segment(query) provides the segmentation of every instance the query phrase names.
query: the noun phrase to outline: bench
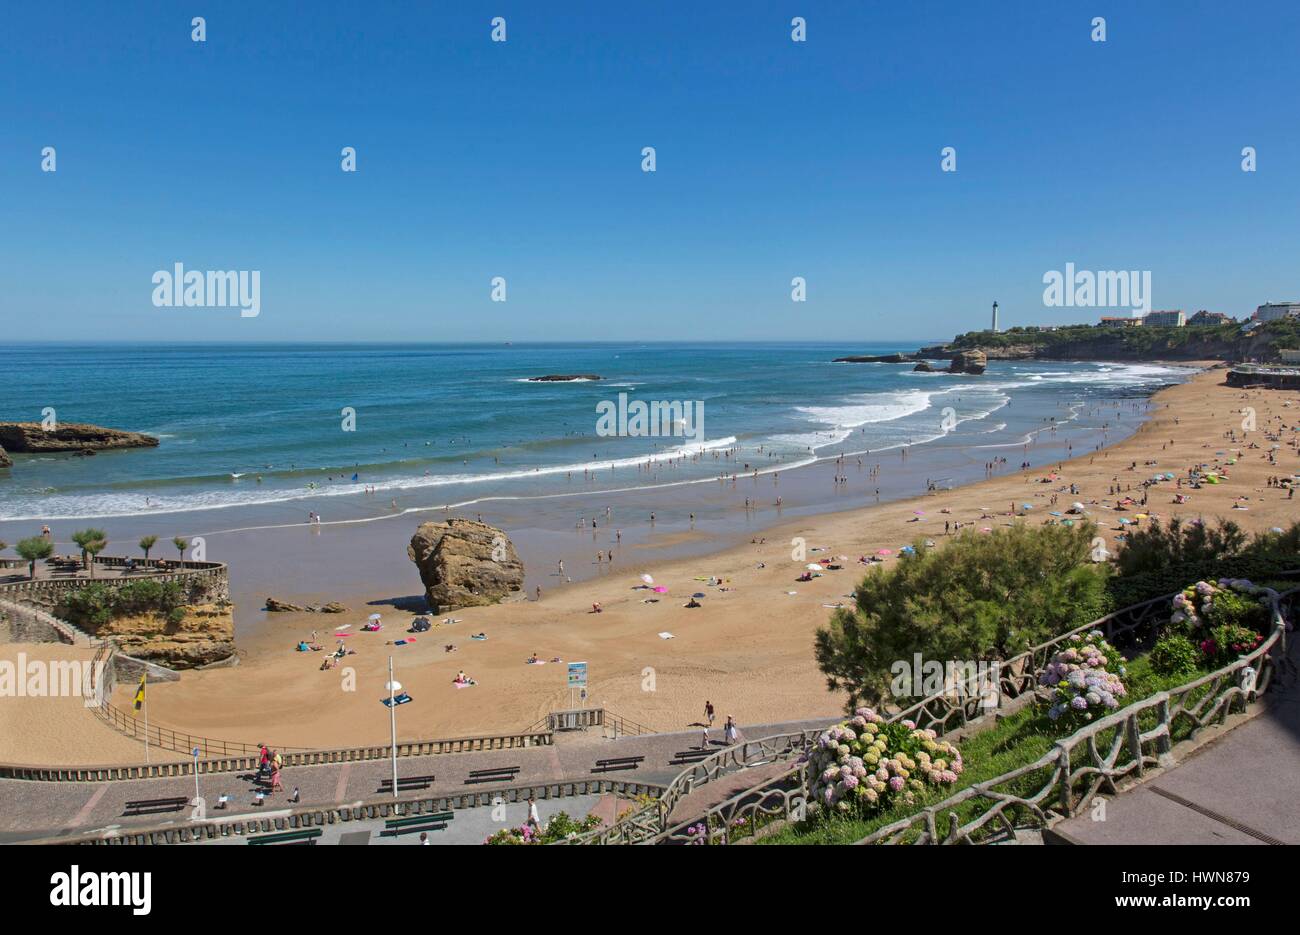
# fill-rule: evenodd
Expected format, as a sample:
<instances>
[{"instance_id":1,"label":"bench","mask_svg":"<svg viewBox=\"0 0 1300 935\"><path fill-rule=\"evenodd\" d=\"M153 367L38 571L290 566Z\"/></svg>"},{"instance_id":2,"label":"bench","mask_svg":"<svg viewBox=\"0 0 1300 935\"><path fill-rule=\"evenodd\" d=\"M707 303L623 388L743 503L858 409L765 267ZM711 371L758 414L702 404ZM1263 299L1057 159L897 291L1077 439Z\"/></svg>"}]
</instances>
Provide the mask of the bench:
<instances>
[{"instance_id":1,"label":"bench","mask_svg":"<svg viewBox=\"0 0 1300 935\"><path fill-rule=\"evenodd\" d=\"M435 776L431 774L424 776L398 777L397 786L398 791L408 791L414 789L426 789L435 781ZM393 789L393 779L383 779L377 792L386 792L391 793Z\"/></svg>"},{"instance_id":2,"label":"bench","mask_svg":"<svg viewBox=\"0 0 1300 935\"><path fill-rule=\"evenodd\" d=\"M448 822L454 818L453 812L448 811L411 816L386 820L384 830L380 832L380 836L399 836L405 834L426 831L436 831L445 830Z\"/></svg>"},{"instance_id":3,"label":"bench","mask_svg":"<svg viewBox=\"0 0 1300 935\"><path fill-rule=\"evenodd\" d=\"M521 768L516 766L491 769L472 770L463 784L470 784L503 780L509 781L515 778Z\"/></svg>"},{"instance_id":4,"label":"bench","mask_svg":"<svg viewBox=\"0 0 1300 935\"><path fill-rule=\"evenodd\" d=\"M645 756L628 756L626 757L598 759L596 763L596 767L592 769L592 773L633 769L638 769L640 763L644 761Z\"/></svg>"},{"instance_id":5,"label":"bench","mask_svg":"<svg viewBox=\"0 0 1300 935\"><path fill-rule=\"evenodd\" d=\"M188 797L181 796L141 800L126 801L124 815L136 815L163 812L177 811L183 809L189 805L190 801Z\"/></svg>"},{"instance_id":6,"label":"bench","mask_svg":"<svg viewBox=\"0 0 1300 935\"><path fill-rule=\"evenodd\" d=\"M310 828L293 831L263 835L248 838L246 842L249 845L316 845L323 832L322 828Z\"/></svg>"},{"instance_id":7,"label":"bench","mask_svg":"<svg viewBox=\"0 0 1300 935\"><path fill-rule=\"evenodd\" d=\"M670 765L678 765L697 762L711 755L716 751L707 749L703 750L698 749L694 750L682 751L674 753L673 757L670 761Z\"/></svg>"}]
</instances>

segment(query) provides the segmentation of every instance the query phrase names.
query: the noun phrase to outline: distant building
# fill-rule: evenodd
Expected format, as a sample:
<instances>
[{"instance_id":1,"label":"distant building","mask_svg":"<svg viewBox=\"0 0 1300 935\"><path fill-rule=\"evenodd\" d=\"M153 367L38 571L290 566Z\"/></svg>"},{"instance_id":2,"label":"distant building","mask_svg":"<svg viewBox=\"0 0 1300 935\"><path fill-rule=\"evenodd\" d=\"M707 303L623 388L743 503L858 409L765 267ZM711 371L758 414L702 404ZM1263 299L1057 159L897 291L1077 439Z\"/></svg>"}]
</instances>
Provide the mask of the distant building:
<instances>
[{"instance_id":1,"label":"distant building","mask_svg":"<svg viewBox=\"0 0 1300 935\"><path fill-rule=\"evenodd\" d=\"M1300 317L1300 302L1285 302L1281 303L1266 303L1258 307L1253 317L1257 321L1262 322L1276 320L1288 317Z\"/></svg>"},{"instance_id":2,"label":"distant building","mask_svg":"<svg viewBox=\"0 0 1300 935\"><path fill-rule=\"evenodd\" d=\"M1211 312L1204 310L1200 310L1190 317L1187 321L1188 326L1209 326L1226 324L1234 322L1236 320L1223 313Z\"/></svg>"},{"instance_id":3,"label":"distant building","mask_svg":"<svg viewBox=\"0 0 1300 935\"><path fill-rule=\"evenodd\" d=\"M1144 323L1142 318L1128 316L1120 317L1102 316L1097 327L1135 327L1140 326Z\"/></svg>"},{"instance_id":4,"label":"distant building","mask_svg":"<svg viewBox=\"0 0 1300 935\"><path fill-rule=\"evenodd\" d=\"M1145 325L1155 327L1182 327L1186 324L1183 310L1162 310L1149 312L1143 319Z\"/></svg>"}]
</instances>

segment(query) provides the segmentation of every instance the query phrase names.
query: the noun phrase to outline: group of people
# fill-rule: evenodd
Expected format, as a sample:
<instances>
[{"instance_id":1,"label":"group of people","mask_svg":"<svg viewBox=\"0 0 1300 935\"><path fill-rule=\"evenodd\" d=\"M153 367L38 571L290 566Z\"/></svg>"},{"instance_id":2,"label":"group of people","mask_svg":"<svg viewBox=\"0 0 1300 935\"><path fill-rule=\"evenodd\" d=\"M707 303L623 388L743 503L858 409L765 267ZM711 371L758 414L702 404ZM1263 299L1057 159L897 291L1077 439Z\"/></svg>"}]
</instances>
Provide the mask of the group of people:
<instances>
[{"instance_id":1,"label":"group of people","mask_svg":"<svg viewBox=\"0 0 1300 935\"><path fill-rule=\"evenodd\" d=\"M710 731L715 721L715 709L710 699L706 700L704 712L705 723L702 730L701 749L708 749L711 743ZM728 715L724 724L724 741L726 746L731 746L738 743L739 737L738 729L733 715Z\"/></svg>"},{"instance_id":2,"label":"group of people","mask_svg":"<svg viewBox=\"0 0 1300 935\"><path fill-rule=\"evenodd\" d=\"M283 791L281 773L283 760L280 753L272 751L264 744L259 744L259 763L256 778L258 782L264 782L269 775L271 792Z\"/></svg>"}]
</instances>

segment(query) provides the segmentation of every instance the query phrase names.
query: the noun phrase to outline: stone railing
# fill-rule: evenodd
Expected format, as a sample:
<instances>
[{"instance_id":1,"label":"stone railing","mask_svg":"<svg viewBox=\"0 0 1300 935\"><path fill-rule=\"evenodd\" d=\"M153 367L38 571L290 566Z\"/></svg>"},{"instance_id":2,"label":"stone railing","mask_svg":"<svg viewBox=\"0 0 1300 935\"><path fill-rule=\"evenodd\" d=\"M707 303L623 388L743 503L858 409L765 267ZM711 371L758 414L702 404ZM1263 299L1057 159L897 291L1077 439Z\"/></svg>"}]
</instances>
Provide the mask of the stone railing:
<instances>
[{"instance_id":1,"label":"stone railing","mask_svg":"<svg viewBox=\"0 0 1300 935\"><path fill-rule=\"evenodd\" d=\"M96 577L37 578L33 580L21 580L0 583L0 598L54 605L63 593L95 584L118 585L146 579L164 583L173 581L199 586L214 599L229 599L228 570L224 564L215 562L169 561L159 571L158 560L134 560L136 569L130 576ZM94 564L98 568L124 568L128 558L106 556L97 558Z\"/></svg>"},{"instance_id":2,"label":"stone railing","mask_svg":"<svg viewBox=\"0 0 1300 935\"><path fill-rule=\"evenodd\" d=\"M135 829L116 828L102 834L52 838L28 843L47 844L129 845L198 843L352 822L372 822L393 818L528 801L530 797L538 800L609 794L625 797L655 795L662 791L661 787L648 783L602 779L587 779L573 782L559 782L478 790L447 796L395 800L388 798L346 806L326 808L303 808L272 818L249 814L224 820L214 818L210 811L205 817L193 816L189 824L178 825L173 821L165 825Z\"/></svg>"},{"instance_id":3,"label":"stone railing","mask_svg":"<svg viewBox=\"0 0 1300 935\"><path fill-rule=\"evenodd\" d=\"M60 642L71 645L92 646L100 642L72 624L40 608L0 597L0 615L6 618L11 629L11 636L14 642Z\"/></svg>"}]
</instances>

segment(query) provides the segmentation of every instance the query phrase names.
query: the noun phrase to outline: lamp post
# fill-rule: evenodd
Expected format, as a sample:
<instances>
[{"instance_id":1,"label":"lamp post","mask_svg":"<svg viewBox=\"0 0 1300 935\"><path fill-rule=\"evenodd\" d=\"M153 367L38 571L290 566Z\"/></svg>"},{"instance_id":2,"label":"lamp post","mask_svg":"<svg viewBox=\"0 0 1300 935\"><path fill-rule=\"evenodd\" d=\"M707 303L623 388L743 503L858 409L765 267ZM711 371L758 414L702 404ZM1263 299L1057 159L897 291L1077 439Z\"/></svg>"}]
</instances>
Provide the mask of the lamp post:
<instances>
[{"instance_id":1,"label":"lamp post","mask_svg":"<svg viewBox=\"0 0 1300 935\"><path fill-rule=\"evenodd\" d=\"M396 709L395 692L401 688L400 684L395 681L393 675L393 658L390 654L389 663L389 680L386 687L389 691L389 700L391 743L390 747L392 767L392 777L393 797L396 798L398 794L397 758L396 747L395 710Z\"/></svg>"}]
</instances>

